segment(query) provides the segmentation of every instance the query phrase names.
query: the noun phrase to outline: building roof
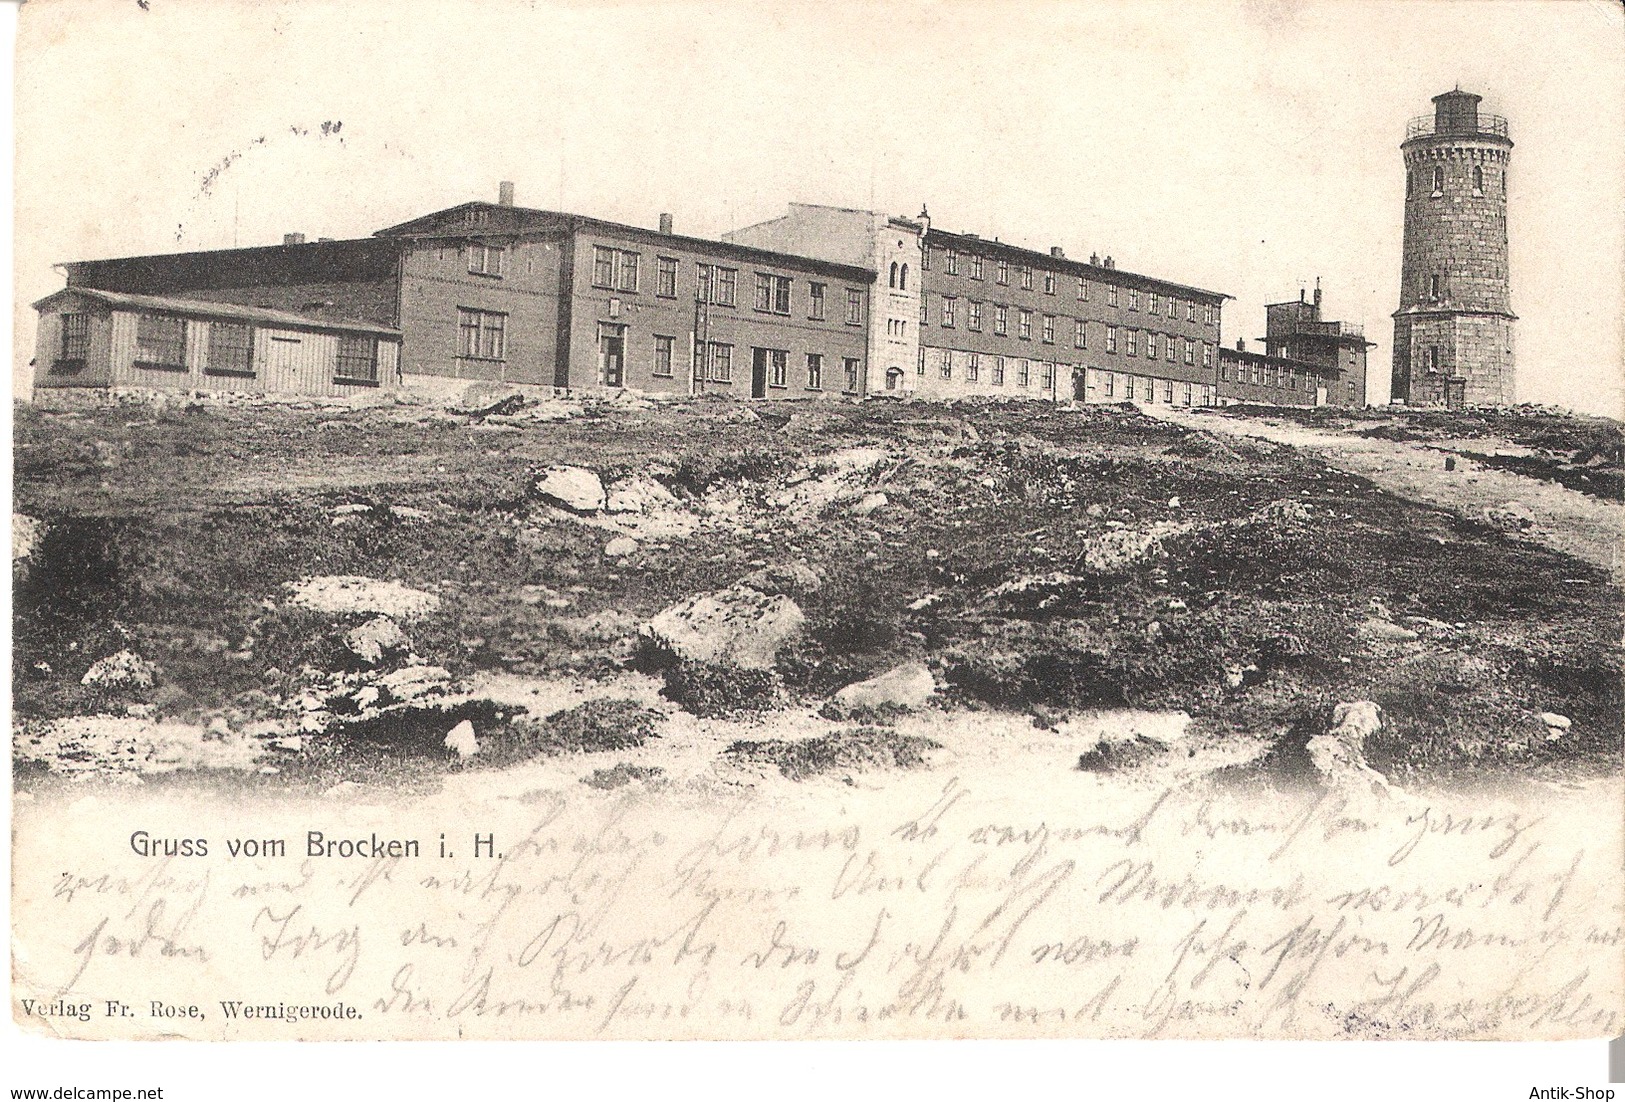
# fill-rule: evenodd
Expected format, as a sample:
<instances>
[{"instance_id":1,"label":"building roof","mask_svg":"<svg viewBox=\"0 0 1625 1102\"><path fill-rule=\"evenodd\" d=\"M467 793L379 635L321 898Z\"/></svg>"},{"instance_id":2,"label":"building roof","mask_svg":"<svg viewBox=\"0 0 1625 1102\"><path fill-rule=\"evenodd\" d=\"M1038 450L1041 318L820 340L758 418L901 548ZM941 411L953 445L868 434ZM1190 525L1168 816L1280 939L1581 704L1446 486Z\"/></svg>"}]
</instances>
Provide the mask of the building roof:
<instances>
[{"instance_id":1,"label":"building roof","mask_svg":"<svg viewBox=\"0 0 1625 1102\"><path fill-rule=\"evenodd\" d=\"M805 270L855 282L873 282L877 274L869 269L710 239L663 233L657 230L569 213L475 201L432 213L377 231L375 236L385 238L491 237L553 230L576 233L597 233L692 250L744 262ZM450 217L471 210L485 210L496 214L499 221L482 224L449 224Z\"/></svg>"},{"instance_id":2,"label":"building roof","mask_svg":"<svg viewBox=\"0 0 1625 1102\"><path fill-rule=\"evenodd\" d=\"M374 238L364 238L66 262L70 286L92 286L121 292L171 294L213 287L337 282L360 279L386 279L394 276L400 245Z\"/></svg>"},{"instance_id":3,"label":"building roof","mask_svg":"<svg viewBox=\"0 0 1625 1102\"><path fill-rule=\"evenodd\" d=\"M927 242L933 242L940 238L957 249L995 257L1000 256L1038 267L1089 277L1092 281L1167 293L1171 292L1215 304L1234 297L1224 293L1161 279L1116 268L1074 260L973 235L954 233L933 226L927 232Z\"/></svg>"},{"instance_id":4,"label":"building roof","mask_svg":"<svg viewBox=\"0 0 1625 1102\"><path fill-rule=\"evenodd\" d=\"M284 328L344 333L355 332L397 338L402 337L399 330L369 323L316 318L274 309L177 297L108 291L89 287L69 286L33 303L35 310L43 310L70 296L80 296L104 303L115 308L150 311L212 319L224 319Z\"/></svg>"}]
</instances>

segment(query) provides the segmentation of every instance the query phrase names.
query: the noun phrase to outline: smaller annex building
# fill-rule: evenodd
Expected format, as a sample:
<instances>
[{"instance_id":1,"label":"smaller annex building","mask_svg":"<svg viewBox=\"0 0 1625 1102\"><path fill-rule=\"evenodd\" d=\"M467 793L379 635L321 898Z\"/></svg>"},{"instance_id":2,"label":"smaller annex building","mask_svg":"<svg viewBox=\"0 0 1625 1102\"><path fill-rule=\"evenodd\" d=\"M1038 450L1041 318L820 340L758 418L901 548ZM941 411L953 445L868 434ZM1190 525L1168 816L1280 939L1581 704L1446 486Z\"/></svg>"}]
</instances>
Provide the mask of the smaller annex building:
<instances>
[{"instance_id":1,"label":"smaller annex building","mask_svg":"<svg viewBox=\"0 0 1625 1102\"><path fill-rule=\"evenodd\" d=\"M35 388L146 388L340 396L371 388L399 388L401 331L369 322L320 319L268 308L169 296L140 294L70 286L33 304L39 315L35 364Z\"/></svg>"},{"instance_id":2,"label":"smaller annex building","mask_svg":"<svg viewBox=\"0 0 1625 1102\"><path fill-rule=\"evenodd\" d=\"M1307 407L1333 404L1340 372L1336 367L1287 357L1247 351L1244 339L1238 339L1235 349L1221 347L1219 351L1219 374L1218 391L1220 404L1266 404Z\"/></svg>"}]
</instances>

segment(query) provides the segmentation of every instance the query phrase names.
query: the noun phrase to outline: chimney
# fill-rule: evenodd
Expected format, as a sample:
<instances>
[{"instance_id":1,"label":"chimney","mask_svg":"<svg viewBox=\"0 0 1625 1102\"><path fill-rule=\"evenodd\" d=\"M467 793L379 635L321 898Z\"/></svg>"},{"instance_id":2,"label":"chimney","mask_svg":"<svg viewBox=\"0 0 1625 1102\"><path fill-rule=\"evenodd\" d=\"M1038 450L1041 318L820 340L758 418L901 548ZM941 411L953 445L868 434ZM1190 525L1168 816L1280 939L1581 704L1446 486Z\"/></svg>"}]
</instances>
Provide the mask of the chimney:
<instances>
[{"instance_id":1,"label":"chimney","mask_svg":"<svg viewBox=\"0 0 1625 1102\"><path fill-rule=\"evenodd\" d=\"M284 246L302 244L306 242L306 236L302 233L285 233L283 239Z\"/></svg>"},{"instance_id":2,"label":"chimney","mask_svg":"<svg viewBox=\"0 0 1625 1102\"><path fill-rule=\"evenodd\" d=\"M1245 352L1246 350L1245 343L1246 345L1245 338L1237 338L1236 349L1239 352Z\"/></svg>"},{"instance_id":3,"label":"chimney","mask_svg":"<svg viewBox=\"0 0 1625 1102\"><path fill-rule=\"evenodd\" d=\"M1064 258L1065 256L1064 249L1060 246L1052 246L1049 251L1052 258Z\"/></svg>"},{"instance_id":4,"label":"chimney","mask_svg":"<svg viewBox=\"0 0 1625 1102\"><path fill-rule=\"evenodd\" d=\"M514 183L510 181L501 181L499 184L499 192L498 205L506 207L510 207L514 206Z\"/></svg>"},{"instance_id":5,"label":"chimney","mask_svg":"<svg viewBox=\"0 0 1625 1102\"><path fill-rule=\"evenodd\" d=\"M1319 277L1316 277L1316 284L1313 295L1313 305L1318 314L1321 305L1322 295Z\"/></svg>"},{"instance_id":6,"label":"chimney","mask_svg":"<svg viewBox=\"0 0 1625 1102\"><path fill-rule=\"evenodd\" d=\"M1108 269L1115 269L1115 263L1113 257L1108 254L1104 259L1103 266Z\"/></svg>"},{"instance_id":7,"label":"chimney","mask_svg":"<svg viewBox=\"0 0 1625 1102\"><path fill-rule=\"evenodd\" d=\"M1092 252L1089 259L1089 264L1093 266L1100 266L1100 258L1098 252Z\"/></svg>"},{"instance_id":8,"label":"chimney","mask_svg":"<svg viewBox=\"0 0 1625 1102\"><path fill-rule=\"evenodd\" d=\"M663 235L671 235L673 232L673 218L671 214L663 212L659 216L659 232Z\"/></svg>"}]
</instances>

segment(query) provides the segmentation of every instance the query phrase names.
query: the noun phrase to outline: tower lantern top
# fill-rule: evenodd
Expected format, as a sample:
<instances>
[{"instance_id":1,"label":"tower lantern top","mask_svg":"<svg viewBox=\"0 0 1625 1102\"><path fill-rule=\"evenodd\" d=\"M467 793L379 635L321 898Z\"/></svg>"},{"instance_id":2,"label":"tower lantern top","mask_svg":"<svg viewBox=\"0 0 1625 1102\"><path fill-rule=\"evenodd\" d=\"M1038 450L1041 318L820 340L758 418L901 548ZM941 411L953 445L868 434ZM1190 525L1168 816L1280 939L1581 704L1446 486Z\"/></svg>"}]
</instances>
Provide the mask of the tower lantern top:
<instances>
[{"instance_id":1,"label":"tower lantern top","mask_svg":"<svg viewBox=\"0 0 1625 1102\"><path fill-rule=\"evenodd\" d=\"M1462 91L1458 88L1433 97L1432 101L1435 106L1435 133L1441 134L1464 133L1475 133L1478 128L1478 105L1483 97L1472 93Z\"/></svg>"}]
</instances>

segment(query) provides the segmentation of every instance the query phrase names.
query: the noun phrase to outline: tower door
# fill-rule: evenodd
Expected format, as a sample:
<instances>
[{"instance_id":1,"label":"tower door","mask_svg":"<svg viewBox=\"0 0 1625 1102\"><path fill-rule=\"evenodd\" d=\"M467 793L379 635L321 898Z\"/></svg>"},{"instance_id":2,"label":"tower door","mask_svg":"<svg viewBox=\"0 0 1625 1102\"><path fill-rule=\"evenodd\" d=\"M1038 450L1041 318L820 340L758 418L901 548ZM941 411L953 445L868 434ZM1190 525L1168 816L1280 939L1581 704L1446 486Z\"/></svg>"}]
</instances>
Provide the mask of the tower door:
<instances>
[{"instance_id":1,"label":"tower door","mask_svg":"<svg viewBox=\"0 0 1625 1102\"><path fill-rule=\"evenodd\" d=\"M1465 387L1466 379L1453 377L1445 379L1445 395L1447 408L1460 409L1465 405Z\"/></svg>"},{"instance_id":2,"label":"tower door","mask_svg":"<svg viewBox=\"0 0 1625 1102\"><path fill-rule=\"evenodd\" d=\"M600 322L598 335L600 379L603 386L621 388L624 384L625 326Z\"/></svg>"}]
</instances>

